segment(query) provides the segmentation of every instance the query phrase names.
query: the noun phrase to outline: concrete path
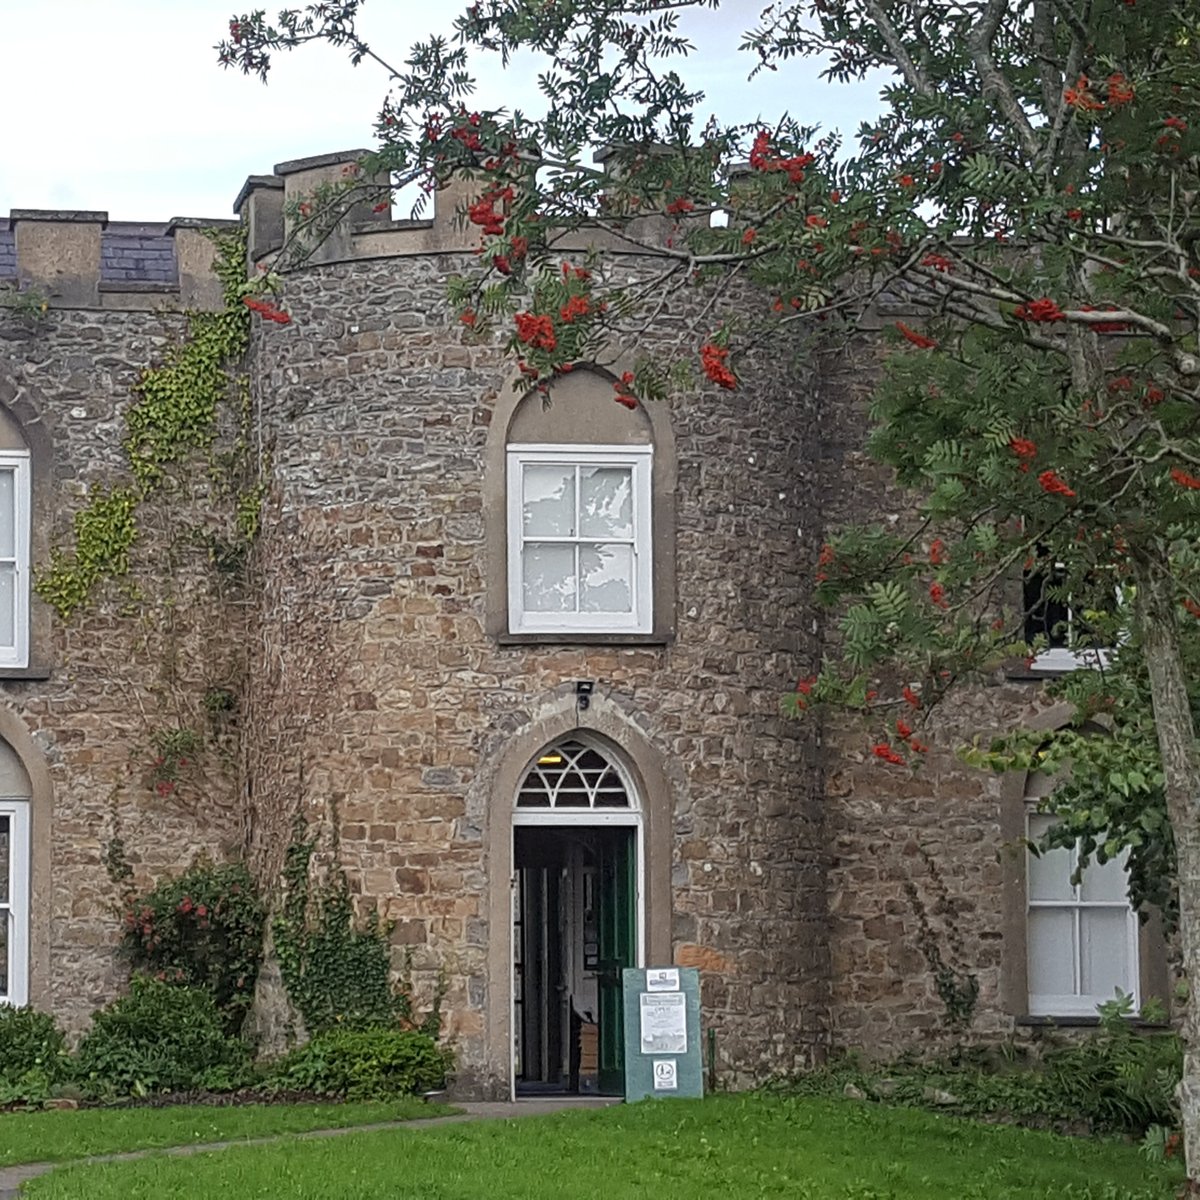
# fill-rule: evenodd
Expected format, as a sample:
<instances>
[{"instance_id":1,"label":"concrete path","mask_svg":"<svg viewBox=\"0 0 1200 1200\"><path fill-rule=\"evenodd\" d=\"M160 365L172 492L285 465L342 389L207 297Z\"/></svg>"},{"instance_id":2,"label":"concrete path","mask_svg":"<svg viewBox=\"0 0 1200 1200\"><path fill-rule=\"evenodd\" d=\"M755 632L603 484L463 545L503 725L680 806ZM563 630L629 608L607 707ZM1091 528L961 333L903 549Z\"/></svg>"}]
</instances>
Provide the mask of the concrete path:
<instances>
[{"instance_id":1,"label":"concrete path","mask_svg":"<svg viewBox=\"0 0 1200 1200\"><path fill-rule=\"evenodd\" d=\"M617 1097L540 1097L509 1102L469 1102L455 1105L463 1110L461 1114L273 1135L222 1142L155 1148L103 1155L57 1163L36 1163L0 1168L0 1200L19 1200L21 1184L60 1167L140 1160L153 1155L186 1156L237 1147L267 1145L284 1141L339 1137L347 1134L388 1130L419 1130L480 1120L501 1120L544 1115L570 1109L604 1107L621 1102Z\"/></svg>"}]
</instances>

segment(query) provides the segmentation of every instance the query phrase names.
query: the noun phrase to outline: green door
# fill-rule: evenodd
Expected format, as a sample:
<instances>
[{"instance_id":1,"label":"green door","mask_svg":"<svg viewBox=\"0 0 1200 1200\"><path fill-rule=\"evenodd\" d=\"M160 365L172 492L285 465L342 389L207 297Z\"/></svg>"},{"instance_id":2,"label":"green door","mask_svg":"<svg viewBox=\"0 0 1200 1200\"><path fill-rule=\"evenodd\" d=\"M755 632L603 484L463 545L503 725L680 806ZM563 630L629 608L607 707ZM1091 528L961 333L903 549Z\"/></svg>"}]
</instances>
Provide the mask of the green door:
<instances>
[{"instance_id":1,"label":"green door","mask_svg":"<svg viewBox=\"0 0 1200 1200\"><path fill-rule=\"evenodd\" d=\"M624 1094L624 1051L622 969L636 966L637 905L635 830L626 826L601 830L599 840L597 909L599 1029L599 1090L606 1094Z\"/></svg>"}]
</instances>

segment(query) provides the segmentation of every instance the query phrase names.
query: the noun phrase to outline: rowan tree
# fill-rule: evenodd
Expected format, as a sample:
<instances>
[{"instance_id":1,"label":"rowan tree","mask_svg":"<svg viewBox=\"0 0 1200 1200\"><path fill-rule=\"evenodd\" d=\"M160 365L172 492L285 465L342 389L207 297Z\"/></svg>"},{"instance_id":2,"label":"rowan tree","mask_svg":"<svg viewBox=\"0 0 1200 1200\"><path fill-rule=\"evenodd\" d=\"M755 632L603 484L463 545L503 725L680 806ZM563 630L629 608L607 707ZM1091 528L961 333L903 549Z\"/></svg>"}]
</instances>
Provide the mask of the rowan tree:
<instances>
[{"instance_id":1,"label":"rowan tree","mask_svg":"<svg viewBox=\"0 0 1200 1200\"><path fill-rule=\"evenodd\" d=\"M357 0L284 11L272 25L260 11L234 17L221 61L266 76L273 52L322 39L384 67L392 87L375 124L381 147L365 169L431 189L463 174L477 181L479 197L464 214L481 234L479 266L451 287L463 322L484 337L500 332L535 387L603 352L615 330L627 345L677 291L708 296L686 362L716 387L736 389L739 351L801 329L844 338L884 295L916 313L897 322L872 409L871 451L915 494L911 523L842 530L815 555L817 594L839 613L838 649L790 700L794 712L835 705L864 711L881 769L903 769L923 754L922 716L962 682L990 676L1005 659L1038 653L1026 621L1032 608L1069 605L1082 665L1056 686L1077 705L1078 725L1046 741L1016 738L976 752L976 762L1071 767L1050 802L1064 819L1059 841L1082 836L1088 853L1130 852L1134 895L1177 913L1183 969L1200 979L1200 761L1196 737L1200 612L1200 198L1200 13L1180 0L785 0L768 8L742 41L750 72L785 70L799 56L821 56L831 79L848 81L886 70L883 115L845 139L793 114L740 127L702 118L704 97L684 81L680 11L718 7L713 0L480 0L456 21L454 40L428 40L393 67L356 34ZM492 109L474 95L473 55L543 54L544 116ZM1188 1005L1182 1111L1190 1172L1200 1176L1200 1023ZM679 363L656 361L620 378L616 401L652 404ZM353 179L295 218L298 245L360 187ZM619 241L626 254L563 255L562 235L591 228ZM730 316L722 296L745 281L762 302ZM1108 727L1104 738L1083 735L1087 720Z\"/></svg>"}]
</instances>

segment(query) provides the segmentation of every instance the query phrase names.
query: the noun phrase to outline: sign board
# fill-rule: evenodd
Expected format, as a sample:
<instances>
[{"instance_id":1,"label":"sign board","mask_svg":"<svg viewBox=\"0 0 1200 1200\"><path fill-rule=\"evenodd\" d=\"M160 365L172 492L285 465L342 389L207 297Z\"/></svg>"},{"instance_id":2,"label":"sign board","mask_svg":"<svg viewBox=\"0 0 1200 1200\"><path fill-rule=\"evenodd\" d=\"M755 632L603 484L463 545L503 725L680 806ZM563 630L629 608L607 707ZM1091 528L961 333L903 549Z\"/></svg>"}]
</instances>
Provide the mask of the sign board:
<instances>
[{"instance_id":1,"label":"sign board","mask_svg":"<svg viewBox=\"0 0 1200 1200\"><path fill-rule=\"evenodd\" d=\"M623 994L625 1045L625 1100L631 1101L652 1097L700 1098L703 1094L703 1074L700 1031L699 978L696 968L664 968L633 968L623 970Z\"/></svg>"}]
</instances>

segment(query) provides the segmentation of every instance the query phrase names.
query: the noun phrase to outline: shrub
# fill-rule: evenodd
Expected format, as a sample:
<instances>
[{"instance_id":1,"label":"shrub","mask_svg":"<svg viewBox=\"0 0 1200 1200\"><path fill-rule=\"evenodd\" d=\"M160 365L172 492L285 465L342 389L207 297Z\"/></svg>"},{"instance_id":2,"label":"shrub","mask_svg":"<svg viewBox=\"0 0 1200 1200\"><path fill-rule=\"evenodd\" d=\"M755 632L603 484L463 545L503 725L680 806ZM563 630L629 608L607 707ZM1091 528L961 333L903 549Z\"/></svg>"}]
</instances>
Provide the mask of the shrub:
<instances>
[{"instance_id":1,"label":"shrub","mask_svg":"<svg viewBox=\"0 0 1200 1200\"><path fill-rule=\"evenodd\" d=\"M0 1006L0 1082L10 1085L32 1072L42 1073L51 1083L64 1078L68 1072L70 1063L63 1035L53 1017L29 1007L16 1008Z\"/></svg>"},{"instance_id":2,"label":"shrub","mask_svg":"<svg viewBox=\"0 0 1200 1200\"><path fill-rule=\"evenodd\" d=\"M1124 1019L1129 1013L1122 1005L1102 1012L1103 1036L1048 1050L1043 1059L1047 1094L1085 1115L1095 1128L1140 1134L1155 1125L1177 1128L1180 1118L1175 1092L1182 1073L1182 1043L1175 1034L1140 1034Z\"/></svg>"},{"instance_id":3,"label":"shrub","mask_svg":"<svg viewBox=\"0 0 1200 1200\"><path fill-rule=\"evenodd\" d=\"M333 1097L365 1099L413 1095L441 1087L452 1064L452 1053L439 1047L431 1036L417 1031L380 1027L368 1029L341 1029L325 1031L277 1063L271 1082L280 1089L306 1091Z\"/></svg>"},{"instance_id":4,"label":"shrub","mask_svg":"<svg viewBox=\"0 0 1200 1200\"><path fill-rule=\"evenodd\" d=\"M69 1076L71 1064L62 1033L51 1016L28 1007L17 1008L0 1006L0 1105L40 1102L50 1097L56 1086Z\"/></svg>"},{"instance_id":5,"label":"shrub","mask_svg":"<svg viewBox=\"0 0 1200 1200\"><path fill-rule=\"evenodd\" d=\"M236 1032L250 1006L261 959L265 915L254 882L243 864L216 865L201 861L177 878L164 881L144 897L130 899L125 910L122 948L134 969L163 981L206 989L224 1015L227 1030Z\"/></svg>"},{"instance_id":6,"label":"shrub","mask_svg":"<svg viewBox=\"0 0 1200 1200\"><path fill-rule=\"evenodd\" d=\"M1141 1136L1154 1126L1178 1129L1179 1113L1175 1093L1182 1071L1182 1046L1176 1034L1139 1031L1126 1020L1128 1009L1120 1005L1103 1013L1101 1033L1048 1047L1038 1060L1012 1047L969 1050L949 1062L901 1061L870 1069L848 1059L785 1083L786 1090L803 1094L846 1094L972 1116L990 1116L1025 1124L1054 1125Z\"/></svg>"},{"instance_id":7,"label":"shrub","mask_svg":"<svg viewBox=\"0 0 1200 1200\"><path fill-rule=\"evenodd\" d=\"M214 1079L229 1089L240 1085L249 1074L249 1049L241 1040L226 1034L221 1014L207 990L170 984L142 976L133 977L130 993L94 1013L92 1027L79 1046L76 1069L81 1086L93 1096L142 1095L152 1092L208 1087Z\"/></svg>"}]
</instances>

